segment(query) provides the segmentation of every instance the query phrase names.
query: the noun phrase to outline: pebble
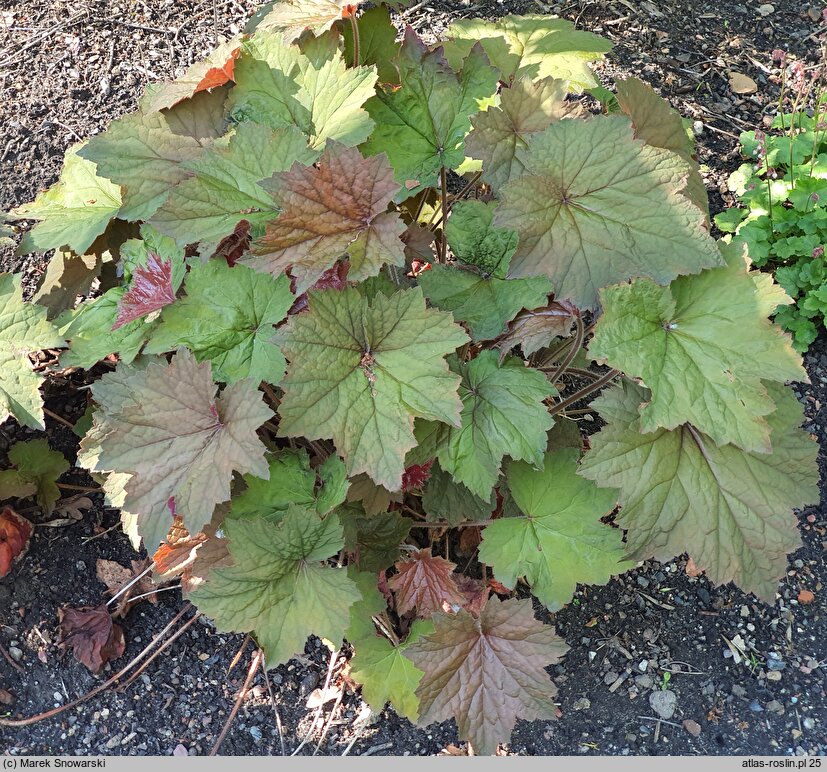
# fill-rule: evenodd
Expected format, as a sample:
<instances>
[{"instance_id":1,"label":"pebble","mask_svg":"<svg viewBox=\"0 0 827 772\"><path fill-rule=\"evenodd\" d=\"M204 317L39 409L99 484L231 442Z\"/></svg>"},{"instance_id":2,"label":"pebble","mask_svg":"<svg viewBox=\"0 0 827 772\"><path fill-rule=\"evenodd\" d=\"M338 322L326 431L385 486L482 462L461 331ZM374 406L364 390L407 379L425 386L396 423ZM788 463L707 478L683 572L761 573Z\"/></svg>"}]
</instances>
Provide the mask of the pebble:
<instances>
[{"instance_id":1,"label":"pebble","mask_svg":"<svg viewBox=\"0 0 827 772\"><path fill-rule=\"evenodd\" d=\"M586 698L578 698L573 705L573 710L578 711L584 710L588 710L591 706L590 700Z\"/></svg>"},{"instance_id":2,"label":"pebble","mask_svg":"<svg viewBox=\"0 0 827 772\"><path fill-rule=\"evenodd\" d=\"M766 675L767 680L770 681L776 682L781 680L782 676L781 672L777 670L770 670Z\"/></svg>"},{"instance_id":3,"label":"pebble","mask_svg":"<svg viewBox=\"0 0 827 772\"><path fill-rule=\"evenodd\" d=\"M785 712L784 706L777 700L772 700L767 703L766 710L771 713L775 713L781 715L783 715Z\"/></svg>"},{"instance_id":4,"label":"pebble","mask_svg":"<svg viewBox=\"0 0 827 772\"><path fill-rule=\"evenodd\" d=\"M117 733L108 740L105 744L107 749L113 749L119 745L123 736L122 733Z\"/></svg>"},{"instance_id":5,"label":"pebble","mask_svg":"<svg viewBox=\"0 0 827 772\"><path fill-rule=\"evenodd\" d=\"M640 675L636 676L634 680L636 685L642 689L647 689L651 688L653 684L653 680L651 676L647 675Z\"/></svg>"},{"instance_id":6,"label":"pebble","mask_svg":"<svg viewBox=\"0 0 827 772\"><path fill-rule=\"evenodd\" d=\"M23 654L22 650L15 646L10 646L8 650L10 655L12 659L18 662L22 659Z\"/></svg>"},{"instance_id":7,"label":"pebble","mask_svg":"<svg viewBox=\"0 0 827 772\"><path fill-rule=\"evenodd\" d=\"M742 686L738 684L734 684L731 689L731 691L734 696L742 698L746 696L746 689Z\"/></svg>"},{"instance_id":8,"label":"pebble","mask_svg":"<svg viewBox=\"0 0 827 772\"><path fill-rule=\"evenodd\" d=\"M643 588L647 588L650 584L649 579L643 576L638 576L636 581L639 586Z\"/></svg>"},{"instance_id":9,"label":"pebble","mask_svg":"<svg viewBox=\"0 0 827 772\"><path fill-rule=\"evenodd\" d=\"M649 663L648 660L644 659L639 663L638 667L641 672L645 673L648 668Z\"/></svg>"},{"instance_id":10,"label":"pebble","mask_svg":"<svg viewBox=\"0 0 827 772\"><path fill-rule=\"evenodd\" d=\"M770 652L767 656L767 661L766 665L769 670L776 671L783 671L786 667L786 663L780 658L778 654L774 652Z\"/></svg>"},{"instance_id":11,"label":"pebble","mask_svg":"<svg viewBox=\"0 0 827 772\"><path fill-rule=\"evenodd\" d=\"M764 709L757 700L753 700L749 706L750 710L757 713L765 711Z\"/></svg>"},{"instance_id":12,"label":"pebble","mask_svg":"<svg viewBox=\"0 0 827 772\"><path fill-rule=\"evenodd\" d=\"M664 690L652 692L649 697L649 703L651 707L658 716L666 720L671 719L674 714L677 707L677 695L671 690Z\"/></svg>"},{"instance_id":13,"label":"pebble","mask_svg":"<svg viewBox=\"0 0 827 772\"><path fill-rule=\"evenodd\" d=\"M606 685L610 685L614 683L619 677L616 672L611 671L606 673L604 677L604 682Z\"/></svg>"},{"instance_id":14,"label":"pebble","mask_svg":"<svg viewBox=\"0 0 827 772\"><path fill-rule=\"evenodd\" d=\"M743 618L748 618L750 614L750 611L748 606L744 605L742 605L740 609L740 616Z\"/></svg>"},{"instance_id":15,"label":"pebble","mask_svg":"<svg viewBox=\"0 0 827 772\"><path fill-rule=\"evenodd\" d=\"M259 727L254 726L249 728L249 732L256 742L260 742L262 739L262 733Z\"/></svg>"},{"instance_id":16,"label":"pebble","mask_svg":"<svg viewBox=\"0 0 827 772\"><path fill-rule=\"evenodd\" d=\"M693 132L696 136L702 134L704 130L704 126L703 122L699 120L695 120L692 126Z\"/></svg>"},{"instance_id":17,"label":"pebble","mask_svg":"<svg viewBox=\"0 0 827 772\"><path fill-rule=\"evenodd\" d=\"M811 718L808 717L803 719L802 724L805 730L811 730L815 728L815 721Z\"/></svg>"},{"instance_id":18,"label":"pebble","mask_svg":"<svg viewBox=\"0 0 827 772\"><path fill-rule=\"evenodd\" d=\"M683 727L688 733L694 737L698 737L701 733L701 727L698 723L690 719L688 719L683 722Z\"/></svg>"}]
</instances>

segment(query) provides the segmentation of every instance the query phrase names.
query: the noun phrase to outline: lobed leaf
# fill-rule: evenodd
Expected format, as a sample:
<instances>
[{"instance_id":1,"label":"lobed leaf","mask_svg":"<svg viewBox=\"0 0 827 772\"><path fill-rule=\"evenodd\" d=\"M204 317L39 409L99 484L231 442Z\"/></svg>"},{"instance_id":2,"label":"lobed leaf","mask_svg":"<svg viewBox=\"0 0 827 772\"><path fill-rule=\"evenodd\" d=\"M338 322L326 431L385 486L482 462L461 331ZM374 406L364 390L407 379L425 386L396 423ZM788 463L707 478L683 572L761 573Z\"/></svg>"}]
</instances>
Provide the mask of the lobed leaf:
<instances>
[{"instance_id":1,"label":"lobed leaf","mask_svg":"<svg viewBox=\"0 0 827 772\"><path fill-rule=\"evenodd\" d=\"M598 289L639 275L663 284L680 275L723 264L715 243L703 226L703 214L680 194L688 171L686 163L670 152L635 141L627 118L618 116L603 116L584 120L560 120L529 140L527 149L516 152L527 173L509 182L501 189L504 199L494 215L494 226L514 228L521 238L510 268L514 277L544 273L552 280L557 300L571 299L580 309L596 309Z\"/></svg>"},{"instance_id":2,"label":"lobed leaf","mask_svg":"<svg viewBox=\"0 0 827 772\"><path fill-rule=\"evenodd\" d=\"M577 448L564 448L546 454L541 471L524 462L513 462L508 465L507 479L510 491L524 517L508 517L497 520L484 528L479 553L480 561L493 567L495 578L509 588L515 588L519 577L525 576L535 596L550 610L557 611L571 599L577 584L605 584L613 576L632 568L634 564L622 561L623 553L622 532L602 523L601 519L614 509L617 499L616 490L602 490L575 474L580 453Z\"/></svg>"},{"instance_id":3,"label":"lobed leaf","mask_svg":"<svg viewBox=\"0 0 827 772\"><path fill-rule=\"evenodd\" d=\"M544 374L525 366L522 361L510 357L500 366L496 352L488 350L480 353L476 358L461 366L462 382L459 390L463 405L460 428L447 428L437 453L441 467L481 499L488 498L498 478L503 457L507 455L514 459L523 459L541 468L546 444L546 434L554 423L544 403L545 398L557 393Z\"/></svg>"},{"instance_id":4,"label":"lobed leaf","mask_svg":"<svg viewBox=\"0 0 827 772\"><path fill-rule=\"evenodd\" d=\"M396 611L400 616L415 609L417 617L428 618L432 613L443 611L444 605L453 606L462 606L464 602L456 583L455 564L443 558L431 555L431 548L426 548L412 553L408 559L396 564L397 573L388 580L388 586L394 593L396 600Z\"/></svg>"},{"instance_id":5,"label":"lobed leaf","mask_svg":"<svg viewBox=\"0 0 827 772\"><path fill-rule=\"evenodd\" d=\"M405 226L397 214L385 211L398 187L393 178L393 172L384 154L366 159L356 150L330 141L315 167L297 163L288 171L275 176L270 187L282 211L278 218L268 225L265 236L254 244L253 255L241 261L277 276L289 268L295 282L297 295L305 292L344 255L349 255L349 279L356 281L378 274L383 264L404 265L404 246L400 238Z\"/></svg>"},{"instance_id":6,"label":"lobed leaf","mask_svg":"<svg viewBox=\"0 0 827 772\"><path fill-rule=\"evenodd\" d=\"M46 318L46 309L41 306L23 301L22 274L0 273L0 424L12 415L23 425L37 429L45 430L42 400L39 389L44 377L33 371L28 354L49 347L62 347L66 343L58 331Z\"/></svg>"},{"instance_id":7,"label":"lobed leaf","mask_svg":"<svg viewBox=\"0 0 827 772\"><path fill-rule=\"evenodd\" d=\"M47 439L36 439L16 442L8 451L8 460L16 468L0 471L0 500L13 497L22 498L36 494L38 503L46 515L51 514L57 501L60 497L60 491L55 483L58 478L69 469L70 465L62 453L50 449Z\"/></svg>"},{"instance_id":8,"label":"lobed leaf","mask_svg":"<svg viewBox=\"0 0 827 772\"><path fill-rule=\"evenodd\" d=\"M803 411L791 391L777 384L767 383L768 393L778 407L767 417L773 453L750 453L731 445L717 446L713 440L687 423L673 430L659 429L645 434L637 409L648 398L645 388L627 381L603 395L593 403L608 425L591 438L591 449L581 462L580 473L600 485L620 489L621 512L616 522L627 531L627 550L630 558L667 560L685 551L715 584L733 581L740 587L770 602L775 596L777 583L787 568L787 554L800 546L800 536L790 509L818 501L817 445L799 427Z\"/></svg>"},{"instance_id":9,"label":"lobed leaf","mask_svg":"<svg viewBox=\"0 0 827 772\"><path fill-rule=\"evenodd\" d=\"M255 385L263 381L276 385L282 380L286 366L284 356L272 340L275 325L284 320L295 299L291 292L289 279L284 274L277 278L257 272L243 265L229 266L223 260L213 260L206 263L193 265L185 281L186 296L162 311L160 323L153 331L146 349L147 353L161 353L186 345L200 362L211 360L215 379L231 384L248 377Z\"/></svg>"},{"instance_id":10,"label":"lobed leaf","mask_svg":"<svg viewBox=\"0 0 827 772\"><path fill-rule=\"evenodd\" d=\"M121 187L123 198L120 217L126 220L148 220L165 201L171 189L189 175L185 164L199 158L225 131L227 126L224 114L226 89L211 93L204 92L169 111L147 113L137 112L112 122L107 131L91 138L79 152L80 156L96 165L99 174Z\"/></svg>"},{"instance_id":11,"label":"lobed leaf","mask_svg":"<svg viewBox=\"0 0 827 772\"><path fill-rule=\"evenodd\" d=\"M599 319L589 351L591 356L611 364L628 375L641 378L652 393L650 401L640 407L640 430L648 433L660 427L672 429L689 422L720 445L731 443L751 452L770 452L770 429L766 418L776 407L762 381L808 380L799 356L791 347L789 337L766 318L778 304L791 302L765 275L749 272L749 262L737 248L726 247L727 266L689 277L680 277L664 288L646 280L604 289L600 295L605 314Z\"/></svg>"},{"instance_id":12,"label":"lobed leaf","mask_svg":"<svg viewBox=\"0 0 827 772\"><path fill-rule=\"evenodd\" d=\"M55 248L68 247L78 254L84 254L92 244L106 229L111 219L119 213L122 203L120 187L96 173L96 165L79 155L83 144L76 144L67 151L59 180L48 190L39 194L33 202L19 206L11 212L15 218L40 220L22 239L18 251L21 255L35 251L42 252Z\"/></svg>"},{"instance_id":13,"label":"lobed leaf","mask_svg":"<svg viewBox=\"0 0 827 772\"><path fill-rule=\"evenodd\" d=\"M480 47L473 48L463 62L459 76L454 72L439 49L431 52L409 26L396 62L402 86L380 87L376 95L367 102L365 107L376 124L370 137L360 148L368 157L385 152L393 168L396 180L403 189L402 197L406 198L429 186L438 186L441 167L456 170L464 160L463 138L470 127L470 116L478 111L481 101L493 95L496 89L497 75Z\"/></svg>"},{"instance_id":14,"label":"lobed leaf","mask_svg":"<svg viewBox=\"0 0 827 772\"><path fill-rule=\"evenodd\" d=\"M233 470L266 478L269 470L255 430L273 414L247 382L235 383L217 397L209 363L199 365L187 349L180 349L169 365L150 362L144 370L123 364L93 385L92 393L99 406L92 428L82 442L79 463L89 471L125 473L123 508L137 517L137 527L147 549L152 551L165 539L174 515L179 515L189 533L196 533L210 520L216 505L229 499Z\"/></svg>"},{"instance_id":15,"label":"lobed leaf","mask_svg":"<svg viewBox=\"0 0 827 772\"><path fill-rule=\"evenodd\" d=\"M416 692L420 702L419 725L456 718L460 739L468 740L478 754L494 755L498 743L507 742L517 720L553 719L557 714L553 699L556 688L543 668L557 661L568 649L551 627L542 624L533 617L531 601L513 599L501 602L496 598L490 598L477 619L463 609L454 615L434 613L435 632L410 645L405 655L425 674Z\"/></svg>"},{"instance_id":16,"label":"lobed leaf","mask_svg":"<svg viewBox=\"0 0 827 772\"><path fill-rule=\"evenodd\" d=\"M333 438L351 477L365 471L378 483L393 491L401 487L405 455L416 443L412 424L415 416L452 423L459 422L460 402L456 390L459 378L450 372L443 357L468 339L452 321L449 315L426 307L420 290L415 289L364 299L355 288L309 292L309 311L293 316L279 339L290 364L283 386L285 394L279 410L281 436L303 436L309 439Z\"/></svg>"},{"instance_id":17,"label":"lobed leaf","mask_svg":"<svg viewBox=\"0 0 827 772\"><path fill-rule=\"evenodd\" d=\"M213 618L220 630L253 633L264 652L268 669L282 664L301 651L309 635L314 634L335 642L342 641L350 620L350 608L361 596L356 584L347 576L347 569L330 567L320 563L340 551L344 544L341 525L336 517L321 518L316 512L292 504L278 525L264 519L228 520L225 525L234 566L210 571L207 582L189 596L199 609Z\"/></svg>"},{"instance_id":18,"label":"lobed leaf","mask_svg":"<svg viewBox=\"0 0 827 772\"><path fill-rule=\"evenodd\" d=\"M489 22L479 19L464 19L453 23L446 32L445 54L452 66L457 67L460 61L474 45L480 44L500 73L500 79L507 83L523 76L533 80L550 77L565 81L571 90L579 91L599 85L587 63L602 59L604 54L611 50L612 44L607 40L591 33L577 30L570 21L554 17L535 15L509 15L495 22Z\"/></svg>"}]
</instances>

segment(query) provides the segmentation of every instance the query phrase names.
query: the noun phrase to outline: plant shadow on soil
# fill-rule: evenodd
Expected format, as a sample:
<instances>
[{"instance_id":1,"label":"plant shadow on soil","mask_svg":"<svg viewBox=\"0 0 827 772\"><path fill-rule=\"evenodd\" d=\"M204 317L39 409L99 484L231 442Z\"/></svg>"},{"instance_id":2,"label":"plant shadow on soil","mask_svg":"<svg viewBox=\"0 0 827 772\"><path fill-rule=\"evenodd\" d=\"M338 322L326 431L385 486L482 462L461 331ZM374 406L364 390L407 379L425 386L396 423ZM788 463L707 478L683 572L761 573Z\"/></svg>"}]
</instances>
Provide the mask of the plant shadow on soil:
<instances>
[{"instance_id":1,"label":"plant shadow on soil","mask_svg":"<svg viewBox=\"0 0 827 772\"><path fill-rule=\"evenodd\" d=\"M685 556L665 565L649 562L602 587L579 589L572 603L554 616L537 607L538 616L553 623L572 649L549 673L558 686L559 721L518 723L506 752L531 755L591 754L722 755L827 753L827 564L827 517L823 503L799 514L804 546L792 556L776 602L771 608L729 586L711 587L704 577L687 576ZM217 18L208 2L122 3L128 10L91 0L81 10L64 0L11 0L0 11L0 210L26 202L57 178L64 149L134 107L145 83L202 57L214 45L216 30L232 35L255 7L252 1L217 3ZM623 74L637 75L658 88L685 117L704 123L697 145L714 213L732 202L724 181L738 163L737 133L760 125L777 100L777 87L767 78L771 50L780 47L814 60L820 23L805 5L779 0L768 16L735 2L572 2L547 5L526 0L468 2L433 2L406 20L431 40L457 17L552 12L613 40L617 46L599 72L606 83ZM108 691L77 708L25 728L0 728L0 751L15 754L170 754L180 742L192 755L209 753L244 679L252 646L229 676L227 672L244 636L221 634L202 618L123 692ZM36 527L29 552L0 583L0 643L23 652L16 668L0 658L0 684L14 699L2 712L26 717L82 695L114 671L97 678L56 646L58 607L100 604L105 588L94 575L100 557L127 565L139 557L117 526L118 515L93 492L94 507L76 525L60 528ZM330 654L317 638L310 640L302 657L269 672L289 754L307 733L314 712L306 707L307 696L324 682ZM458 741L453 721L419 729L387 709L361 731L349 753L432 755ZM268 692L260 673L221 748L221 754L253 755L282 753ZM175 590L134 606L121 621L128 645L116 668L131 660L184 605ZM827 451L827 335L823 334L804 360L812 383L797 389L807 415L805 426ZM353 740L362 698L347 690L319 754L339 755ZM84 373L45 386L47 408L73 422L84 412ZM678 708L669 723L657 722L648 700L669 670ZM0 251L0 270L23 270L30 289L45 266L43 257L20 258ZM49 444L74 462L78 439L64 425L47 418ZM758 94L740 98L728 89L727 71L748 73L759 85ZM12 442L44 435L6 423L0 430L0 463ZM725 642L740 634L755 656L751 664L724 657ZM87 475L72 469L60 482L89 486ZM796 601L801 588L814 592L815 601L804 606ZM825 498L825 452L821 452L822 503ZM45 30L50 32L28 49L21 48ZM37 524L46 520L35 511L25 513ZM302 751L313 752L316 736Z\"/></svg>"}]
</instances>

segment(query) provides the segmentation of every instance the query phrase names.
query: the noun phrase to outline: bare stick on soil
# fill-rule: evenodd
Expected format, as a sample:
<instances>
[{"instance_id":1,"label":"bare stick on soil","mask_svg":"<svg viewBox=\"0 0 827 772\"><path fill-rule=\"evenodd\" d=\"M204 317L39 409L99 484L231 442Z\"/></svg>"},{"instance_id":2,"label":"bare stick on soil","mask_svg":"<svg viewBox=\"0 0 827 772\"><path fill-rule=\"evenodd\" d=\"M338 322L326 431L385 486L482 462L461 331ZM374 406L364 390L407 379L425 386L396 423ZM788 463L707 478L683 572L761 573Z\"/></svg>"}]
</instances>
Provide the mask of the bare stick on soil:
<instances>
[{"instance_id":1,"label":"bare stick on soil","mask_svg":"<svg viewBox=\"0 0 827 772\"><path fill-rule=\"evenodd\" d=\"M263 653L261 649L258 649L251 660L251 664L243 685L238 694L232 709L228 717L216 742L208 755L215 756L224 740L241 705L249 689L251 683L259 666Z\"/></svg>"}]
</instances>

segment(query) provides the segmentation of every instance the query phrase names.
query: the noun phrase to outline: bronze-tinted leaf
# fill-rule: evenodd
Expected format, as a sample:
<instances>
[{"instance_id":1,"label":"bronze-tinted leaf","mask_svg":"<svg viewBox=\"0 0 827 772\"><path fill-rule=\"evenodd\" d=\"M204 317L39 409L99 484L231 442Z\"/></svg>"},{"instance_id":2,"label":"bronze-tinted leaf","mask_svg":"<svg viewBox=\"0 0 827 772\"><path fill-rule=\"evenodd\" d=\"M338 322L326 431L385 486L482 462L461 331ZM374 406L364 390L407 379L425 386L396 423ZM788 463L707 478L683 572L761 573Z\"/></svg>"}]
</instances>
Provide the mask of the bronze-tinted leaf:
<instances>
[{"instance_id":1,"label":"bronze-tinted leaf","mask_svg":"<svg viewBox=\"0 0 827 772\"><path fill-rule=\"evenodd\" d=\"M494 753L498 744L507 741L518 717L527 720L556 718L556 710L553 699L556 688L543 668L557 661L568 649L552 628L537 621L533 615L531 599L501 601L491 597L478 618L461 609L456 615L440 613L434 615L435 632L411 645L405 653L424 674L416 693L420 700L419 725L456 718L460 739L467 739L477 753L489 755Z\"/></svg>"},{"instance_id":2,"label":"bronze-tinted leaf","mask_svg":"<svg viewBox=\"0 0 827 772\"><path fill-rule=\"evenodd\" d=\"M390 578L388 584L396 595L397 611L400 615L416 607L418 617L427 618L432 612L444 610L443 603L460 606L464 604L465 600L458 590L453 570L457 565L443 558L432 556L430 549L424 549L412 554L411 559L395 564L399 573Z\"/></svg>"}]
</instances>

